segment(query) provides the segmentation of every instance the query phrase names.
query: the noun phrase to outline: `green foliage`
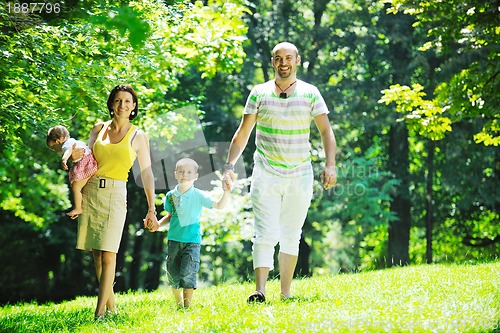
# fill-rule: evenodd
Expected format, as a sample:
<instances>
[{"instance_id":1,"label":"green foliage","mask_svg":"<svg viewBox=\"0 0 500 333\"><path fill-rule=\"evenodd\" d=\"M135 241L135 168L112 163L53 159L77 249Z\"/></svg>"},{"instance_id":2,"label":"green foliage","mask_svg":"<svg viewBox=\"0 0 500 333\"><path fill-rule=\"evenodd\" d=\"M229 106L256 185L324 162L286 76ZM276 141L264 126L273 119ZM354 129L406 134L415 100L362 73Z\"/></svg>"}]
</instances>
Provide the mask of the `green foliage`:
<instances>
[{"instance_id":1,"label":"green foliage","mask_svg":"<svg viewBox=\"0 0 500 333\"><path fill-rule=\"evenodd\" d=\"M248 178L237 180L231 193L230 200L223 210L212 209L208 210L204 210L201 222L203 233L203 241L201 269L201 279L206 283L213 285L217 285L221 282L229 282L240 279L244 276L249 275L246 269L250 270L251 255L243 256L241 254L246 252L245 247L248 245L253 234L253 215L251 211L251 203L248 188L250 180ZM217 200L222 194L221 182L217 182L217 187L212 193ZM218 171L218 177L222 176Z\"/></svg>"},{"instance_id":2,"label":"green foliage","mask_svg":"<svg viewBox=\"0 0 500 333\"><path fill-rule=\"evenodd\" d=\"M135 7L142 12L146 9L141 3L134 3L129 7L117 7L110 9L103 8L102 13L92 15L90 18L90 24L104 28L105 36L109 40L112 36L106 36L106 33L116 29L122 37L128 36L128 41L135 51L145 46L146 39L151 33L151 28L149 24L141 18L142 14L133 7ZM79 34L76 39L80 42L86 40L83 35Z\"/></svg>"},{"instance_id":3,"label":"green foliage","mask_svg":"<svg viewBox=\"0 0 500 333\"><path fill-rule=\"evenodd\" d=\"M247 39L242 35L246 31L246 27L242 21L234 20L234 17L240 17L245 10L239 5L235 3L219 1L211 1L209 6L204 6L201 1L196 1L194 6L185 14L186 18L183 25L179 27L179 32L189 42L182 45L176 45L176 51L181 55L191 60L202 74L202 78L210 78L214 76L217 71L230 72L238 68L242 63L243 54L241 49L233 46L239 45Z\"/></svg>"},{"instance_id":4,"label":"green foliage","mask_svg":"<svg viewBox=\"0 0 500 333\"><path fill-rule=\"evenodd\" d=\"M93 312L95 297L80 297L74 300L58 304L41 304L31 303L6 306L0 309L0 332L106 332L129 331L155 332L348 332L488 332L497 329L500 318L500 291L498 287L498 272L500 264L496 262L488 264L416 266L355 274L331 275L298 280L293 283L294 299L286 301L279 300L279 280L269 281L266 295L268 300L266 304L248 305L245 297L253 290L253 283L225 284L217 287L201 288L195 291L191 308L187 310L177 310L171 291L166 289L150 293L129 292L116 295L120 314L106 317L102 322L93 322Z\"/></svg>"},{"instance_id":5,"label":"green foliage","mask_svg":"<svg viewBox=\"0 0 500 333\"><path fill-rule=\"evenodd\" d=\"M346 151L337 166L338 180L337 184L333 189L323 193L319 183L316 187L316 195L307 219L311 224L313 231L306 231L306 239L312 243L317 251L313 256L317 267L328 267L330 272L345 270L371 269L384 264L379 262L384 255L386 238L383 230L387 227L388 223L396 218L389 208L390 196L399 183L389 172L381 170L382 160L380 147L371 147L365 154L360 154L353 151Z\"/></svg>"},{"instance_id":6,"label":"green foliage","mask_svg":"<svg viewBox=\"0 0 500 333\"><path fill-rule=\"evenodd\" d=\"M425 30L431 40L422 45L421 51L434 50L438 56L454 59L466 59L461 63L456 62L450 78L441 78L441 83L434 92L434 101L428 102L429 106L435 105L447 110L449 122L456 122L462 119L473 118L483 122L483 126L474 136L475 142L496 146L500 145L500 131L498 110L500 85L498 77L500 70L498 35L499 18L496 3L492 0L483 1L477 0L465 2L458 0L440 1L421 1L391 0L392 7L387 10L392 13L402 12L415 16L415 28ZM443 119L433 124L426 123L425 119L416 126L420 126L419 132L428 133L427 126L436 127L435 133L442 133L447 124L443 123ZM402 92L398 98L403 100L398 104L403 104L405 100L409 100L413 94L410 89ZM414 125L414 118L410 114L404 118ZM440 139L443 135L430 135L431 138ZM436 74L444 69L448 66L443 65ZM395 96L387 96L386 99L393 100ZM391 90L386 90L386 94L392 95ZM413 109L405 111L414 113Z\"/></svg>"},{"instance_id":7,"label":"green foliage","mask_svg":"<svg viewBox=\"0 0 500 333\"><path fill-rule=\"evenodd\" d=\"M500 243L491 242L500 235L498 210L499 198L496 193L499 166L498 161L498 148L475 144L472 140L457 147L456 142L473 132L479 127L461 123L462 134L453 133L439 145L440 158L436 161L441 173L439 182L435 186L434 200L441 203L443 207L441 211L436 213L436 217L439 222L436 226L436 247L443 252L436 251L436 256L440 259L447 257L447 261L456 256L471 256L482 255L486 257L494 255L500 250Z\"/></svg>"},{"instance_id":8,"label":"green foliage","mask_svg":"<svg viewBox=\"0 0 500 333\"><path fill-rule=\"evenodd\" d=\"M4 195L0 205L1 210L14 212L15 216L22 220L33 224L38 228L43 228L44 225L52 223L58 220L59 216L54 216L54 211L61 207L69 206L69 200L65 180L63 174L57 174L53 169L49 169L47 165L41 165L27 150L23 152L8 154L8 159L3 159L0 163L0 170L9 170L9 172L4 171L2 178L2 187L0 194ZM50 176L59 182L53 183L46 177ZM46 200L40 200L42 193ZM18 165L19 169L12 167Z\"/></svg>"},{"instance_id":9,"label":"green foliage","mask_svg":"<svg viewBox=\"0 0 500 333\"><path fill-rule=\"evenodd\" d=\"M459 220L454 216L447 219L441 223L436 228L435 259L440 262L452 262L454 258L461 257L465 259L474 260L474 258L481 258L485 260L491 259L495 259L495 254L500 252L500 245L493 243L493 240L500 234L499 217L495 212L489 211L477 211L469 217L469 219ZM453 237L458 234L461 237Z\"/></svg>"},{"instance_id":10,"label":"green foliage","mask_svg":"<svg viewBox=\"0 0 500 333\"><path fill-rule=\"evenodd\" d=\"M49 127L59 124L68 125L72 135L85 140L92 125L99 120L108 119L105 101L111 88L118 83L131 83L138 91L140 112L139 122L147 132L159 133L169 140L177 133L186 133L192 126L192 119L175 113L180 104L174 99L165 99L165 92L177 89L179 76L191 66L198 67L203 77L210 77L219 71L234 71L243 57L242 40L246 29L241 20L243 8L235 4L211 3L208 7L198 3L179 3L169 7L160 2L134 1L124 6L119 2L96 1L84 14L75 8L75 14L48 24L39 19L26 22L20 27L2 5L0 12L3 24L0 39L1 64L0 97L3 101L1 109L1 155L19 164L5 165L0 172L6 181L20 181L15 192L4 186L0 191L0 208L13 211L25 221L41 224L54 221L53 212L68 208L68 199L54 198L54 190L47 190L48 184L62 184L60 174L47 170L57 169L56 158L45 146L45 134ZM154 120L166 112L173 112L171 117L179 119L177 132L167 133L158 130ZM30 201L27 192L40 196L49 196L51 205L40 209ZM22 179L30 177L34 174L40 174L39 181L32 184L29 191L23 185ZM201 40L194 40L186 35L207 37ZM41 146L35 155L29 147ZM200 50L196 54L186 53L186 49ZM60 188L57 193L59 197L64 190Z\"/></svg>"},{"instance_id":11,"label":"green foliage","mask_svg":"<svg viewBox=\"0 0 500 333\"><path fill-rule=\"evenodd\" d=\"M435 104L435 101L424 100L425 92L423 92L423 85L415 84L410 87L397 84L382 91L383 97L378 101L387 105L393 102L396 103L396 111L405 115L399 121L406 121L410 130L416 130L419 134L432 140L439 140L443 138L447 132L452 130L451 125L451 120L443 115L446 109Z\"/></svg>"},{"instance_id":12,"label":"green foliage","mask_svg":"<svg viewBox=\"0 0 500 333\"><path fill-rule=\"evenodd\" d=\"M482 128L473 135L475 143L481 143L488 146L496 146L500 145L500 113L497 112L498 104L500 100L497 93L500 89L498 76L500 72L498 57L494 58L490 55L487 59L483 59L474 64L469 68L463 70L452 78L449 84L444 83L436 90L436 98L447 102L449 106L449 112L456 119L472 118L482 125ZM481 63L486 61L486 67Z\"/></svg>"}]
</instances>

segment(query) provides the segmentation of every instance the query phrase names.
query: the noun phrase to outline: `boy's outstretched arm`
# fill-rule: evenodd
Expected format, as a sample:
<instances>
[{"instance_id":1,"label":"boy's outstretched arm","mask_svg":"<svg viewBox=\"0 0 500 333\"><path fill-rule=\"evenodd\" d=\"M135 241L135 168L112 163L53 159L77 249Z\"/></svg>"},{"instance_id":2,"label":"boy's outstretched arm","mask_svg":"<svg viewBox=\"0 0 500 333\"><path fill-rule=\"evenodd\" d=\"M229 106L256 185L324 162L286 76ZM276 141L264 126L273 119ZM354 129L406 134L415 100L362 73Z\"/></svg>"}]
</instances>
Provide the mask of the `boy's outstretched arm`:
<instances>
[{"instance_id":1,"label":"boy's outstretched arm","mask_svg":"<svg viewBox=\"0 0 500 333\"><path fill-rule=\"evenodd\" d=\"M170 220L172 215L170 212L166 212L168 213L159 220L158 221L159 226L158 231L161 231L165 229L170 222Z\"/></svg>"},{"instance_id":2,"label":"boy's outstretched arm","mask_svg":"<svg viewBox=\"0 0 500 333\"><path fill-rule=\"evenodd\" d=\"M229 186L225 186L223 194L219 200L213 203L212 208L219 209L223 209L226 205L229 200L229 195L230 193Z\"/></svg>"}]
</instances>

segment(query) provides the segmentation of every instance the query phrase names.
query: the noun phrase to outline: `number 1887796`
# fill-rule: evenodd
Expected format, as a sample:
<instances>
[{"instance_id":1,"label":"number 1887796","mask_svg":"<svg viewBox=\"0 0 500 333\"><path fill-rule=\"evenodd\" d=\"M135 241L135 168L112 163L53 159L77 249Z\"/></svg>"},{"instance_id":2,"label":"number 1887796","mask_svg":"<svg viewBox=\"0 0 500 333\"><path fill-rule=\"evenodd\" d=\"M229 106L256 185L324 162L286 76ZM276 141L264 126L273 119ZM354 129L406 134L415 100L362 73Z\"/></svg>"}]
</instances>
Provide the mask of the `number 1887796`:
<instances>
[{"instance_id":1,"label":"number 1887796","mask_svg":"<svg viewBox=\"0 0 500 333\"><path fill-rule=\"evenodd\" d=\"M58 14L61 10L60 4L58 3L41 2L19 3L10 3L10 1L7 5L7 13L24 14L42 14L44 13L49 14L53 13Z\"/></svg>"}]
</instances>

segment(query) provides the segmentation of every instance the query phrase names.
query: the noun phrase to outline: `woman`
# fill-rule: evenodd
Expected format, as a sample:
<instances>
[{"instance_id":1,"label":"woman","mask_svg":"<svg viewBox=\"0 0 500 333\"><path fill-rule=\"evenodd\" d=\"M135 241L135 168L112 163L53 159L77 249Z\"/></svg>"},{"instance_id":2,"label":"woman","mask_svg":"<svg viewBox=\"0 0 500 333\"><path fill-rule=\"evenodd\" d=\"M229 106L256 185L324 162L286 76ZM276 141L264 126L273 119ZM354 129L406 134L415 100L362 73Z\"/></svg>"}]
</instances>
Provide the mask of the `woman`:
<instances>
[{"instance_id":1,"label":"woman","mask_svg":"<svg viewBox=\"0 0 500 333\"><path fill-rule=\"evenodd\" d=\"M88 146L92 149L98 165L98 170L83 189L83 211L79 218L77 242L77 249L92 250L99 287L97 306L95 312L95 318L99 320L103 319L105 313L116 313L115 299L113 289L116 266L116 255L118 251L125 222L126 214L126 184L129 172L136 158L139 163L142 181L148 204L148 209L144 224L152 233L158 229L158 224L154 201L155 193L148 138L146 134L132 125L130 121L136 117L138 112L138 102L136 92L129 85L118 85L111 91L107 103L112 120L98 123L92 128ZM71 157L75 160L78 159L82 153L81 149Z\"/></svg>"}]
</instances>

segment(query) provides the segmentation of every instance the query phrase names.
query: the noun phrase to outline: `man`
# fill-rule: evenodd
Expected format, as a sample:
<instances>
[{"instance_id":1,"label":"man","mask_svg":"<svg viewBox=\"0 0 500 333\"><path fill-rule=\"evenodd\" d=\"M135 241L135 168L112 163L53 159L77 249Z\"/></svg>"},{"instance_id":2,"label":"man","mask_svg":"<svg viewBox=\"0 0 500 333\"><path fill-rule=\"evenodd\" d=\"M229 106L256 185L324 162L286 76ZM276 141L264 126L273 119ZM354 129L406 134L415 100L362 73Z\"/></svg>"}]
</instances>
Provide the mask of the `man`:
<instances>
[{"instance_id":1,"label":"man","mask_svg":"<svg viewBox=\"0 0 500 333\"><path fill-rule=\"evenodd\" d=\"M256 150L254 154L254 168L252 176L251 195L254 214L253 262L257 289L248 298L248 302L265 302L265 287L269 272L273 268L274 246L279 243L280 247L278 256L280 273L281 295L282 299L291 298L291 285L298 256L299 243L303 226L312 197L313 185L313 172L311 163L309 138L311 121L314 120L317 128L320 132L326 156L326 163L320 178L326 191L336 184L336 175L335 165L336 143L333 131L328 120L328 109L318 89L312 85L297 79L296 72L301 60L295 45L285 42L275 46L272 52L271 62L275 73L275 79L254 87L247 100L242 120L231 142L226 163L224 167L224 182L234 178L233 167L245 148L252 130L256 124Z\"/></svg>"}]
</instances>

